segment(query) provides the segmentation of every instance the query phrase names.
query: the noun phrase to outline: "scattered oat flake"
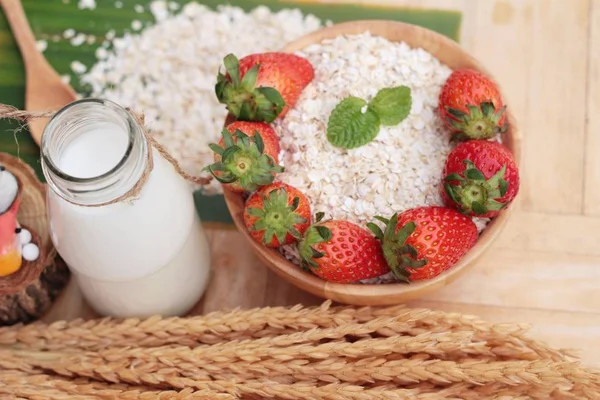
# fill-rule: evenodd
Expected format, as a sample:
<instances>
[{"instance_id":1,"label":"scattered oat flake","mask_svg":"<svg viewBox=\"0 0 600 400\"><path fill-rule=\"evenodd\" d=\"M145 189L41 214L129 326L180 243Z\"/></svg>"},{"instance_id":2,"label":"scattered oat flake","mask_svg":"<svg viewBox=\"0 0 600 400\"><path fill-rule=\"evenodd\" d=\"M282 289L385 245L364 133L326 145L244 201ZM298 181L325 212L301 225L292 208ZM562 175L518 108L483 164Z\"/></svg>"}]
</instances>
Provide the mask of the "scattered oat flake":
<instances>
[{"instance_id":1,"label":"scattered oat flake","mask_svg":"<svg viewBox=\"0 0 600 400\"><path fill-rule=\"evenodd\" d=\"M107 58L108 54L107 50L105 48L101 47L100 47L96 49L95 54L95 55L98 60L103 60Z\"/></svg>"},{"instance_id":2,"label":"scattered oat flake","mask_svg":"<svg viewBox=\"0 0 600 400\"><path fill-rule=\"evenodd\" d=\"M161 0L157 0L150 3L150 10L152 14L157 21L161 21L165 19L169 16L169 12L168 5L167 1Z\"/></svg>"},{"instance_id":3,"label":"scattered oat flake","mask_svg":"<svg viewBox=\"0 0 600 400\"><path fill-rule=\"evenodd\" d=\"M46 40L39 40L37 41L36 42L36 48L39 50L37 51L43 52L47 49L48 43Z\"/></svg>"},{"instance_id":4,"label":"scattered oat flake","mask_svg":"<svg viewBox=\"0 0 600 400\"><path fill-rule=\"evenodd\" d=\"M82 33L79 33L70 39L70 44L73 46L77 47L81 45L85 42L87 37L86 35Z\"/></svg>"},{"instance_id":5,"label":"scattered oat flake","mask_svg":"<svg viewBox=\"0 0 600 400\"><path fill-rule=\"evenodd\" d=\"M69 75L61 75L61 77L60 77L62 82L66 84L69 84L71 79L71 76Z\"/></svg>"},{"instance_id":6,"label":"scattered oat flake","mask_svg":"<svg viewBox=\"0 0 600 400\"><path fill-rule=\"evenodd\" d=\"M139 13L143 13L144 11L144 7L142 5L136 4L138 5L134 5L134 8L135 12Z\"/></svg>"},{"instance_id":7,"label":"scattered oat flake","mask_svg":"<svg viewBox=\"0 0 600 400\"><path fill-rule=\"evenodd\" d=\"M138 31L142 29L142 25L141 21L137 20L133 20L135 21L132 21L131 26L133 30Z\"/></svg>"},{"instance_id":8,"label":"scattered oat flake","mask_svg":"<svg viewBox=\"0 0 600 400\"><path fill-rule=\"evenodd\" d=\"M96 7L96 1L94 0L79 0L78 7L80 9L87 9L94 10Z\"/></svg>"},{"instance_id":9,"label":"scattered oat flake","mask_svg":"<svg viewBox=\"0 0 600 400\"><path fill-rule=\"evenodd\" d=\"M79 74L86 72L87 68L84 64L79 61L76 60L71 63L71 70L76 73Z\"/></svg>"},{"instance_id":10,"label":"scattered oat flake","mask_svg":"<svg viewBox=\"0 0 600 400\"><path fill-rule=\"evenodd\" d=\"M66 39L69 39L74 37L76 33L74 29L68 28L70 29L66 29L63 33L63 37Z\"/></svg>"},{"instance_id":11,"label":"scattered oat flake","mask_svg":"<svg viewBox=\"0 0 600 400\"><path fill-rule=\"evenodd\" d=\"M118 1L114 3L115 7L119 9L123 7L123 3L120 1Z\"/></svg>"}]
</instances>

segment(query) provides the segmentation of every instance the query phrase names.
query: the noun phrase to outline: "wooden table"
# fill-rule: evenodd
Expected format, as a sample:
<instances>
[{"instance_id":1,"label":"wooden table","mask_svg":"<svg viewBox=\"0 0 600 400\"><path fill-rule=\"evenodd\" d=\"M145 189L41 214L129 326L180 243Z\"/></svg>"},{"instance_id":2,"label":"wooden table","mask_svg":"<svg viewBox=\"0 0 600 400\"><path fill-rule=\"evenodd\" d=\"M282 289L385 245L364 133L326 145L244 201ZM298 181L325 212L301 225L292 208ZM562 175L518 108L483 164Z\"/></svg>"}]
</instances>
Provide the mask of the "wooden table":
<instances>
[{"instance_id":1,"label":"wooden table","mask_svg":"<svg viewBox=\"0 0 600 400\"><path fill-rule=\"evenodd\" d=\"M525 322L534 324L533 335L555 346L580 348L585 350L581 358L588 364L600 366L600 0L391 0L386 3L462 10L463 14L461 41L464 47L484 63L502 84L524 135L523 183L514 215L497 243L466 276L437 293L410 305L480 315L489 320ZM214 274L211 284L196 313L237 306L249 307L275 304L316 303L320 300L303 293L277 278L255 258L236 230L211 229ZM77 289L71 286L46 319L69 318L93 315L81 302ZM224 253L225 248L237 248L236 253Z\"/></svg>"}]
</instances>

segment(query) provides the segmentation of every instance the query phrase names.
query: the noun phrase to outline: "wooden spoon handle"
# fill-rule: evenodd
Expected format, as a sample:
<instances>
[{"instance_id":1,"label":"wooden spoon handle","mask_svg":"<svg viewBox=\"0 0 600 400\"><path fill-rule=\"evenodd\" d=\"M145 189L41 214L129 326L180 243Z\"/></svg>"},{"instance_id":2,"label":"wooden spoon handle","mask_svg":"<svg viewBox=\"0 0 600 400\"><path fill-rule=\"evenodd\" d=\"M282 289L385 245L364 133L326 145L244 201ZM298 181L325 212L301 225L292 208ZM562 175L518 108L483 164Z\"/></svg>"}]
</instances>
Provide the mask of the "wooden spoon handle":
<instances>
[{"instance_id":1,"label":"wooden spoon handle","mask_svg":"<svg viewBox=\"0 0 600 400\"><path fill-rule=\"evenodd\" d=\"M35 37L29 24L20 0L0 0L0 5L4 11L25 63L26 67L33 64L34 60L38 63L40 58L43 59L40 52L37 50Z\"/></svg>"}]
</instances>

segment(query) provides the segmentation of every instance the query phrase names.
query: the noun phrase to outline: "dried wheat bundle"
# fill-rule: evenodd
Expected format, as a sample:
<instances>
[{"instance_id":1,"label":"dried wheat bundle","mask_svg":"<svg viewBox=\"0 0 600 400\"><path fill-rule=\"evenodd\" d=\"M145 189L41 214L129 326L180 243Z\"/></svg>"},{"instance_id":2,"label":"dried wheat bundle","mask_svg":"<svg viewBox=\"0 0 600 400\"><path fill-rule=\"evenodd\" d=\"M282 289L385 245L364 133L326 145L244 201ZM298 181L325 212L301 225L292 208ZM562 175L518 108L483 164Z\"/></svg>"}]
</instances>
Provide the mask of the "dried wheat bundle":
<instances>
[{"instance_id":1,"label":"dried wheat bundle","mask_svg":"<svg viewBox=\"0 0 600 400\"><path fill-rule=\"evenodd\" d=\"M230 340L271 336L319 327L338 326L353 320L353 310L349 308L335 312L331 308L331 302L327 301L318 307L305 307L298 305L290 308L282 307L268 307L245 310L237 309L225 312L215 312L200 316L182 318L178 317L169 318L153 317L146 319L131 318L122 320L107 318L91 320L60 321L50 324L36 323L24 326L0 328L0 344L21 344L29 349L84 348L92 350L114 346L128 346L151 347L175 343L187 346L194 346L200 343L216 343Z\"/></svg>"},{"instance_id":2,"label":"dried wheat bundle","mask_svg":"<svg viewBox=\"0 0 600 400\"><path fill-rule=\"evenodd\" d=\"M449 399L600 399L600 373L576 362L567 351L554 349L526 336L527 327L516 324L492 324L472 316L399 306L382 308L335 306L327 302L319 307L277 307L212 313L201 317L132 319L122 320L104 319L0 329L0 398L7 394L17 398L40 399L231 399L322 399L326 400Z\"/></svg>"},{"instance_id":3,"label":"dried wheat bundle","mask_svg":"<svg viewBox=\"0 0 600 400\"><path fill-rule=\"evenodd\" d=\"M178 391L174 390L155 390L148 387L106 383L83 378L69 379L58 376L53 376L41 373L29 374L16 370L0 371L0 394L12 394L25 397L35 396L36 399L73 399L75 395L77 399L87 399L110 398L129 400L137 399L142 400L162 399L177 400L227 400L236 399L235 395L206 390L196 390L189 388Z\"/></svg>"},{"instance_id":4,"label":"dried wheat bundle","mask_svg":"<svg viewBox=\"0 0 600 400\"><path fill-rule=\"evenodd\" d=\"M473 316L422 309L411 309L404 306L373 308L369 307L355 308L345 306L331 307L331 302L327 301L318 307L270 307L224 312L214 312L203 316L183 318L166 318L154 317L143 320L133 318L124 320L102 319L88 321L78 320L71 322L60 321L49 325L38 323L22 327L0 328L0 344L15 345L30 349L49 349L80 348L92 350L118 346L153 347L175 344L194 347L201 343L212 344L234 340L279 336L317 328L341 328L337 334L360 336L378 335L387 336L402 334L414 336L424 333L464 330L477 332L476 341L487 342L498 356L515 357L519 354L523 359L549 358L556 361L565 361L570 354L567 350L555 350L523 336L529 327L515 324L491 324ZM362 327L346 326L350 323L362 323ZM298 339L290 339L298 343L303 342Z\"/></svg>"},{"instance_id":5,"label":"dried wheat bundle","mask_svg":"<svg viewBox=\"0 0 600 400\"><path fill-rule=\"evenodd\" d=\"M117 353L110 362L101 357L81 356L52 358L53 353L42 357L26 352L0 353L1 358L20 357L31 366L54 371L59 374L98 378L116 382L127 377L127 382L143 384L153 383L144 380L145 374L190 377L198 381L235 376L247 381L267 376L289 376L302 380L317 380L327 382L345 382L361 384L377 381L388 381L405 385L410 383L427 381L442 384L458 382L466 382L476 384L496 383L515 384L592 384L600 387L600 378L574 362L555 362L547 360L529 361L475 361L462 362L434 359L423 360L405 359L389 360L385 357L369 356L367 352L362 358L339 357L335 354L321 355L319 361L297 355L278 359L269 358L256 361L209 360L189 354L189 349L180 348L171 356L147 357L143 354L136 358L120 357ZM388 348L392 354L394 348Z\"/></svg>"}]
</instances>

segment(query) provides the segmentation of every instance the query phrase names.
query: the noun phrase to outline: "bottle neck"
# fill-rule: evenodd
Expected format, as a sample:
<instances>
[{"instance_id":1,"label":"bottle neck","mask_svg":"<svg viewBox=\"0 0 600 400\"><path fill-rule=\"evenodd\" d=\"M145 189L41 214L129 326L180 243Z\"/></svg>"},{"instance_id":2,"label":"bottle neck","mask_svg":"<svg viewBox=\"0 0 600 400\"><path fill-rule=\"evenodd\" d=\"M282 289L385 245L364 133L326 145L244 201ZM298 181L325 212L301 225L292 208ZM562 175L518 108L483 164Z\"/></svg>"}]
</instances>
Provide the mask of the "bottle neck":
<instances>
[{"instance_id":1,"label":"bottle neck","mask_svg":"<svg viewBox=\"0 0 600 400\"><path fill-rule=\"evenodd\" d=\"M41 162L44 175L50 189L65 200L76 205L95 206L111 202L122 196L134 187L147 168L149 147L142 128L127 110L110 101L97 99L82 99L69 104L54 115L44 129L41 146Z\"/></svg>"}]
</instances>

